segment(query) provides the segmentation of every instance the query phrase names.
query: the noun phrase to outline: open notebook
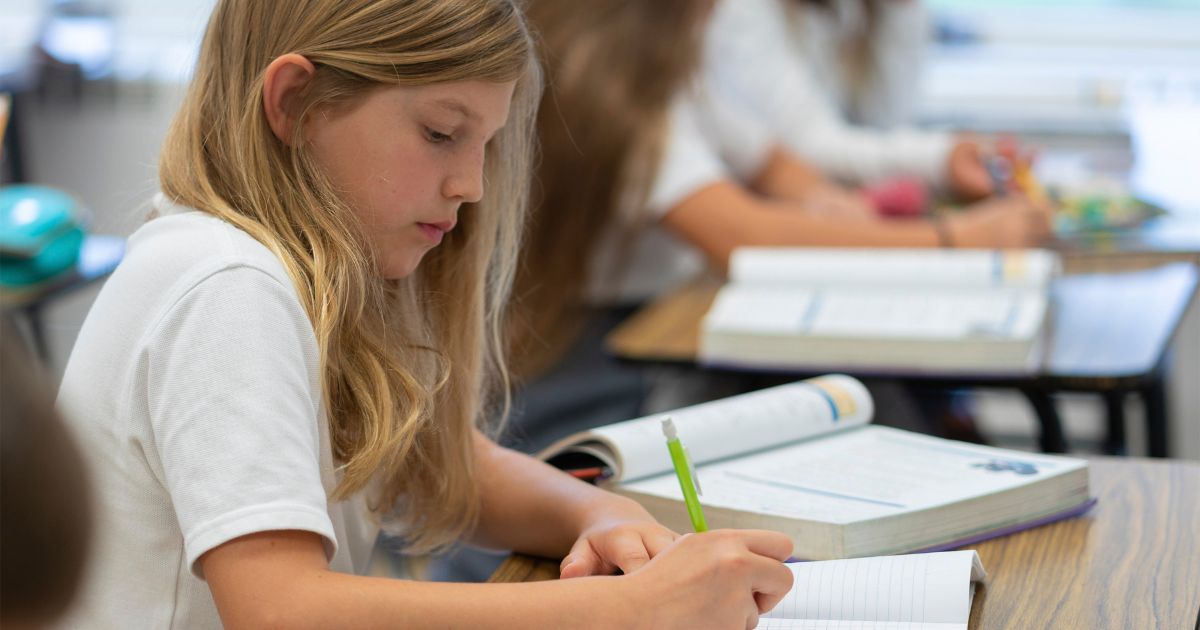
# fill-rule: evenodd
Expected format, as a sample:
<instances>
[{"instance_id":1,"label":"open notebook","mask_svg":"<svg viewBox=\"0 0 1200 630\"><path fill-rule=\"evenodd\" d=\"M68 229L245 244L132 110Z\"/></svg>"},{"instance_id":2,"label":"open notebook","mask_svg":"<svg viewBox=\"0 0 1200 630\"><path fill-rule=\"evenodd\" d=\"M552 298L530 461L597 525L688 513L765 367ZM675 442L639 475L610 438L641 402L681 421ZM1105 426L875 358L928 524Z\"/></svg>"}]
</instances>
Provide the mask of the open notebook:
<instances>
[{"instance_id":1,"label":"open notebook","mask_svg":"<svg viewBox=\"0 0 1200 630\"><path fill-rule=\"evenodd\" d=\"M731 259L729 283L721 289L704 320L698 356L702 363L765 369L857 368L884 371L947 371L990 374L1032 372L1040 365L1043 333L1049 307L1048 286L1061 267L1057 254L1046 251L821 249L817 248L739 248Z\"/></svg>"},{"instance_id":2,"label":"open notebook","mask_svg":"<svg viewBox=\"0 0 1200 630\"><path fill-rule=\"evenodd\" d=\"M709 527L760 528L784 532L793 539L795 558L832 559L950 548L1082 512L1090 506L1087 462L1072 458L1031 454L952 441L870 424L874 405L863 384L848 376L832 375L768 389L669 412L696 466L703 506ZM607 482L615 492L634 498L662 523L681 532L691 529L660 425L661 414L597 428L559 441L541 453L541 457L563 467L605 466L611 474Z\"/></svg>"},{"instance_id":3,"label":"open notebook","mask_svg":"<svg viewBox=\"0 0 1200 630\"><path fill-rule=\"evenodd\" d=\"M966 630L975 584L985 579L985 572L975 551L950 552L799 563L788 564L795 577L793 588L773 610L760 618L758 629L850 630Z\"/></svg>"}]
</instances>

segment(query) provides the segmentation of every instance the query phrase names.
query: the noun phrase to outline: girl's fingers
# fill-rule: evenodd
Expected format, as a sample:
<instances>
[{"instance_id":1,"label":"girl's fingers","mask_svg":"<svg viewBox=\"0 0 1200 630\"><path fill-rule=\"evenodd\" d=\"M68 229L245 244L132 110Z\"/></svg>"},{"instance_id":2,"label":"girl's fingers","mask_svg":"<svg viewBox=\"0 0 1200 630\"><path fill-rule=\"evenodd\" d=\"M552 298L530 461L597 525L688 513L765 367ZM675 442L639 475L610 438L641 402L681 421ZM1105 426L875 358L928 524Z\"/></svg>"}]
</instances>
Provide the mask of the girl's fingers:
<instances>
[{"instance_id":1,"label":"girl's fingers","mask_svg":"<svg viewBox=\"0 0 1200 630\"><path fill-rule=\"evenodd\" d=\"M614 532L597 540L598 550L605 561L619 568L626 574L632 573L647 563L650 558L650 554L640 534L632 529L623 529Z\"/></svg>"},{"instance_id":2,"label":"girl's fingers","mask_svg":"<svg viewBox=\"0 0 1200 630\"><path fill-rule=\"evenodd\" d=\"M770 612L791 590L794 580L794 575L787 565L764 557L760 557L753 560L754 572L754 581L752 585L754 592L754 599L760 613Z\"/></svg>"},{"instance_id":3,"label":"girl's fingers","mask_svg":"<svg viewBox=\"0 0 1200 630\"><path fill-rule=\"evenodd\" d=\"M581 539L576 542L571 551L564 559L560 565L560 579L566 579L606 573L603 559L596 553L587 539Z\"/></svg>"},{"instance_id":4,"label":"girl's fingers","mask_svg":"<svg viewBox=\"0 0 1200 630\"><path fill-rule=\"evenodd\" d=\"M648 553L650 558L654 558L664 550L675 542L678 536L668 530L657 530L642 534L643 543Z\"/></svg>"}]
</instances>

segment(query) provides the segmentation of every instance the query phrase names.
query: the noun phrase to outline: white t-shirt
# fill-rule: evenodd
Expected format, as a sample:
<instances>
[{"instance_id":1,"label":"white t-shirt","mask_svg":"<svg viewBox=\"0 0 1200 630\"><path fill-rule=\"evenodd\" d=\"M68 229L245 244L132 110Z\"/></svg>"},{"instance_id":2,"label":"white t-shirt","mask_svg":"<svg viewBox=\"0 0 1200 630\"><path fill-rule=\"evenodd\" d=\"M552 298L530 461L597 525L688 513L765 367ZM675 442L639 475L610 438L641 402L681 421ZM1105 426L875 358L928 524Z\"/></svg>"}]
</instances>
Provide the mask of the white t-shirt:
<instances>
[{"instance_id":1,"label":"white t-shirt","mask_svg":"<svg viewBox=\"0 0 1200 630\"><path fill-rule=\"evenodd\" d=\"M855 21L863 18L852 10L856 2L835 3L832 11L796 8L794 0L722 0L717 4L706 38L705 70L709 84L727 102L764 122L783 146L815 163L821 170L845 180L859 183L897 176L917 177L933 185L946 184L946 161L953 143L950 134L900 127L883 129L851 125L842 112L849 107L844 79L837 71L843 29L856 29ZM871 52L884 67L882 83L868 87L867 102L854 105L866 117L882 122L896 122L896 113L903 113L906 106L895 107L897 92L912 93L923 42L922 34L928 31L923 10L919 2L878 2L880 14Z\"/></svg>"},{"instance_id":2,"label":"white t-shirt","mask_svg":"<svg viewBox=\"0 0 1200 630\"><path fill-rule=\"evenodd\" d=\"M698 85L676 96L669 111L667 136L655 179L645 204L627 203L617 217L619 223L604 235L591 266L588 295L593 303L606 305L639 303L678 287L705 271L706 262L701 252L663 226L660 221L672 209L703 188L722 181L747 182L758 173L775 145L767 127L754 117L722 100L704 85ZM634 240L622 248L622 242L630 233Z\"/></svg>"},{"instance_id":3,"label":"white t-shirt","mask_svg":"<svg viewBox=\"0 0 1200 630\"><path fill-rule=\"evenodd\" d=\"M249 235L208 214L163 205L164 216L148 222L131 237L126 258L102 290L87 317L70 358L58 401L88 456L98 517L97 530L80 600L63 627L134 628L220 628L219 616L196 562L203 553L240 536L261 531L305 530L322 536L332 570L363 573L378 530L361 494L338 503L327 499L339 480L333 462L318 370L318 350L312 326L279 259Z\"/></svg>"}]
</instances>

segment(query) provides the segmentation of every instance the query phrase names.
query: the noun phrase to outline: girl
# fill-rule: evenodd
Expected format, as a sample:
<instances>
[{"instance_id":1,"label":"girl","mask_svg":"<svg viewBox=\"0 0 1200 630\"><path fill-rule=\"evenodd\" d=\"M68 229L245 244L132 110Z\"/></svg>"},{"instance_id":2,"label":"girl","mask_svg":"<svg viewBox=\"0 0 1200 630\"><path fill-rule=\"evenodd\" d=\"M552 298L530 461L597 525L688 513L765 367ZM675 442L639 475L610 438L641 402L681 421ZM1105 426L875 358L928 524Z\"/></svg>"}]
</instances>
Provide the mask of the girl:
<instances>
[{"instance_id":1,"label":"girl","mask_svg":"<svg viewBox=\"0 0 1200 630\"><path fill-rule=\"evenodd\" d=\"M589 350L573 344L595 339L580 322L606 320L608 309L638 304L680 285L710 267L723 269L733 249L743 245L916 246L1027 246L1039 240L1047 227L1043 211L1020 198L985 203L942 222L881 220L853 211L853 203L827 203L831 186L773 140L771 132L704 84L699 74L706 30L714 2L698 0L534 0L529 13L544 37L549 89L539 115L542 160L531 232L517 280L516 338L526 373L552 378L572 365L556 363L604 353L597 344ZM628 373L628 368L609 362L608 374ZM594 383L606 382L597 370L587 376Z\"/></svg>"},{"instance_id":2,"label":"girl","mask_svg":"<svg viewBox=\"0 0 1200 630\"><path fill-rule=\"evenodd\" d=\"M735 0L720 3L710 27L706 65L712 84L764 123L785 146L841 180L868 184L886 178L909 177L967 199L978 199L995 191L975 143L968 138L898 126L907 121L909 105L916 90L920 58L928 39L927 14L918 0Z\"/></svg>"},{"instance_id":3,"label":"girl","mask_svg":"<svg viewBox=\"0 0 1200 630\"><path fill-rule=\"evenodd\" d=\"M94 304L69 363L60 394L93 458L100 509L98 547L74 627L511 627L748 626L789 590L788 539L776 533L745 531L676 537L635 505L494 444L480 430L506 380L500 329L522 220L539 77L528 33L513 0L295 0L284 9L271 0L222 0L210 20L189 94L169 133L161 160L158 214L131 238L128 257ZM422 584L360 576L381 523L396 526L416 551L439 547L458 538L544 556L565 556L561 575L580 579L517 585Z\"/></svg>"}]
</instances>

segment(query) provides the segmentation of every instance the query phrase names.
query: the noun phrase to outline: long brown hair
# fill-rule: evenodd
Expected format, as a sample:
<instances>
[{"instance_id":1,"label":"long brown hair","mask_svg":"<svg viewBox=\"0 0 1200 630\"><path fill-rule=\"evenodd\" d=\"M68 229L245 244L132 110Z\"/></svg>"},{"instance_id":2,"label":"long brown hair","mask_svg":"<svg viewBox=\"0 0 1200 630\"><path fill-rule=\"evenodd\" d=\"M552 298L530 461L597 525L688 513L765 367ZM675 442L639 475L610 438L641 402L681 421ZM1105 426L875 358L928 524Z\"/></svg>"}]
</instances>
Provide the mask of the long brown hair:
<instances>
[{"instance_id":1,"label":"long brown hair","mask_svg":"<svg viewBox=\"0 0 1200 630\"><path fill-rule=\"evenodd\" d=\"M68 609L79 587L90 551L94 507L86 468L79 446L53 405L53 398L38 362L26 349L17 328L7 314L0 314L0 503L3 507L3 523L0 529L0 542L4 555L0 572L1 624L13 627L38 627L55 623Z\"/></svg>"},{"instance_id":2,"label":"long brown hair","mask_svg":"<svg viewBox=\"0 0 1200 630\"><path fill-rule=\"evenodd\" d=\"M501 331L528 194L534 114L540 93L540 77L529 33L514 0L292 0L284 6L273 0L221 0L210 19L189 93L169 132L160 161L160 186L171 200L214 214L254 236L281 258L313 325L320 352L323 395L333 450L343 475L333 497L341 499L378 481L379 493L371 507L383 513L399 502L409 544L423 550L450 542L476 521L479 503L472 454L472 432L508 388ZM485 172L487 187L482 201L462 209L459 225L408 279L382 280L353 214L318 167L299 133L290 145L275 138L263 114L263 73L273 58L286 53L300 53L316 66L315 78L304 96L303 116L330 110L381 86L429 84L464 80L518 81L507 126L488 145Z\"/></svg>"},{"instance_id":3,"label":"long brown hair","mask_svg":"<svg viewBox=\"0 0 1200 630\"><path fill-rule=\"evenodd\" d=\"M548 85L538 115L541 160L534 185L530 227L518 270L511 328L516 364L522 377L534 376L559 358L579 330L581 302L596 244L624 204L642 204L655 177L665 135L668 107L698 69L702 51L703 30L714 2L707 0L532 0L527 7L528 18L542 38L542 58Z\"/></svg>"},{"instance_id":4,"label":"long brown hair","mask_svg":"<svg viewBox=\"0 0 1200 630\"><path fill-rule=\"evenodd\" d=\"M841 71L848 81L850 109L857 109L863 98L864 93L876 79L880 71L874 53L875 35L880 22L881 3L894 0L851 0L859 3L863 12L863 27L853 39L841 43L842 47L837 56ZM848 0L793 0L791 8L809 7L828 12L838 11L837 5ZM794 11L790 19L799 21L804 19L799 11ZM859 112L852 112L854 118Z\"/></svg>"}]
</instances>

